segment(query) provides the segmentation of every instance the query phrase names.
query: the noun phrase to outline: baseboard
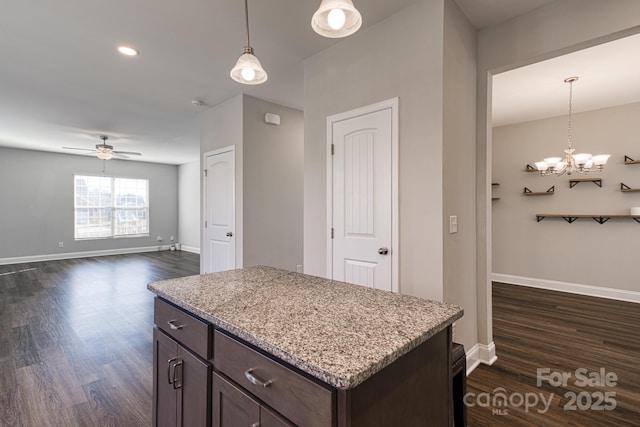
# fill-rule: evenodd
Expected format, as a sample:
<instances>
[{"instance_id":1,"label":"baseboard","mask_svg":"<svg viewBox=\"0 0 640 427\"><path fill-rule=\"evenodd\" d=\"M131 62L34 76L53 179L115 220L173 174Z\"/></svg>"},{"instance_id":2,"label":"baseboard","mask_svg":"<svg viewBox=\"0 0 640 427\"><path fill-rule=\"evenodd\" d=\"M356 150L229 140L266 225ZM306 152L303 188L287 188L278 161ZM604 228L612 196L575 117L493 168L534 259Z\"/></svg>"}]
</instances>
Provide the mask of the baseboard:
<instances>
[{"instance_id":1,"label":"baseboard","mask_svg":"<svg viewBox=\"0 0 640 427\"><path fill-rule=\"evenodd\" d=\"M471 374L476 367L481 364L492 365L497 359L495 345L492 341L489 345L486 345L478 343L471 348L466 354L467 376Z\"/></svg>"},{"instance_id":2,"label":"baseboard","mask_svg":"<svg viewBox=\"0 0 640 427\"><path fill-rule=\"evenodd\" d=\"M610 299L638 303L640 303L640 292L580 284L557 281L524 277L497 273L492 273L492 280L498 282L556 291Z\"/></svg>"},{"instance_id":3,"label":"baseboard","mask_svg":"<svg viewBox=\"0 0 640 427\"><path fill-rule=\"evenodd\" d=\"M196 254L200 254L200 248L198 247L193 247L189 246L181 245L181 250L184 251Z\"/></svg>"},{"instance_id":4,"label":"baseboard","mask_svg":"<svg viewBox=\"0 0 640 427\"><path fill-rule=\"evenodd\" d=\"M77 252L72 252L56 254L50 254L20 257L0 258L0 265L19 264L24 263L50 261L68 259L92 257L111 255L117 255L137 253L151 252L170 249L170 245L164 245L162 246L142 247L104 250Z\"/></svg>"}]
</instances>

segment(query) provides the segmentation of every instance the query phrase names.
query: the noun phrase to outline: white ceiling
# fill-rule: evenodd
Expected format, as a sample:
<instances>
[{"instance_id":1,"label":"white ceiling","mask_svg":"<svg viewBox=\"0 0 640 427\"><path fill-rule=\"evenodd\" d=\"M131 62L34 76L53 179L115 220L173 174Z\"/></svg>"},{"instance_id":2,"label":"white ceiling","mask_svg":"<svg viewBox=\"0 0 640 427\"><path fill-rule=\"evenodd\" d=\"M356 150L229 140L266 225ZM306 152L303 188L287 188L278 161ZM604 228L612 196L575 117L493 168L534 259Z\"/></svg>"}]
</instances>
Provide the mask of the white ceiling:
<instances>
[{"instance_id":1,"label":"white ceiling","mask_svg":"<svg viewBox=\"0 0 640 427\"><path fill-rule=\"evenodd\" d=\"M573 84L573 112L580 112L640 102L640 34L631 36L509 71L493 76L493 127L563 115L568 114L569 86L563 79L576 75L580 79Z\"/></svg>"},{"instance_id":2,"label":"white ceiling","mask_svg":"<svg viewBox=\"0 0 640 427\"><path fill-rule=\"evenodd\" d=\"M228 74L245 44L243 0L140 0L136 1L30 0L3 2L0 18L0 146L70 153L61 146L91 148L99 142L98 135L107 134L116 150L142 152L141 161L178 164L197 160L199 153L199 134L198 115L205 107L195 108L190 101L197 98L209 105L215 105L242 92L295 108L303 108L303 60L339 41L324 38L311 31L310 19L321 0L253 0L249 2L252 45L269 74L268 82L254 88L232 82ZM552 0L456 0L475 26L481 28L503 21L546 4ZM366 27L387 17L417 0L355 0ZM125 58L114 50L121 44L132 45L142 52L138 58Z\"/></svg>"}]
</instances>

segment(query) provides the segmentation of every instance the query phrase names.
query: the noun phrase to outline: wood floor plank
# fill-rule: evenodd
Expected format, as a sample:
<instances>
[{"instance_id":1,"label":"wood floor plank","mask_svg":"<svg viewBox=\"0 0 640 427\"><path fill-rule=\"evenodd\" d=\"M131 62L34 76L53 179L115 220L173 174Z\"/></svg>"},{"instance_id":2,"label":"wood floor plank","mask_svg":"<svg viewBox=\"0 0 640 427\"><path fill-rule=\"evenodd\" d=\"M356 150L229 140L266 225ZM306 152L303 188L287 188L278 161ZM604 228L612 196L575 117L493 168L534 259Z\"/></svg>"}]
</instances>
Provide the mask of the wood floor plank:
<instances>
[{"instance_id":1,"label":"wood floor plank","mask_svg":"<svg viewBox=\"0 0 640 427\"><path fill-rule=\"evenodd\" d=\"M640 426L640 305L631 303L498 283L493 283L493 333L498 359L493 366L480 366L467 378L468 391L474 396L484 393L492 397L499 393L499 388L505 389L507 395L554 395L548 411L539 412L540 406L527 410L524 406L511 405L507 408L476 405L468 408L469 426L577 426L581 427L602 426ZM575 371L581 367L589 373L599 372L601 368L618 375L616 386L579 386L576 382ZM572 373L566 385L537 384L537 368L548 368L552 371ZM612 410L593 410L586 398L593 399L593 393L615 392L616 409ZM571 401L567 393L578 395L585 392L583 409L569 410Z\"/></svg>"},{"instance_id":2,"label":"wood floor plank","mask_svg":"<svg viewBox=\"0 0 640 427\"><path fill-rule=\"evenodd\" d=\"M147 282L191 275L199 273L199 256L190 252L159 252L0 266L0 427L62 427L147 426L151 425L153 294L146 289Z\"/></svg>"}]
</instances>

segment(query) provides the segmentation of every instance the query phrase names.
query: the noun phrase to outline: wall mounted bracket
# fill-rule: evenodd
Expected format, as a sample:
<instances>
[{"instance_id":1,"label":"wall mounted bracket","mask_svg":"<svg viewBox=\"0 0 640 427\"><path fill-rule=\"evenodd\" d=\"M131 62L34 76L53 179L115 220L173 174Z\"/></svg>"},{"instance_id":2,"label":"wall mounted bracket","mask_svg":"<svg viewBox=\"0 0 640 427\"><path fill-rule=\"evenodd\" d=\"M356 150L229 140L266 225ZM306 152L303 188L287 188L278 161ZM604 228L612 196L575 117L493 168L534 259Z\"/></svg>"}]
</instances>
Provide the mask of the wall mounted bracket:
<instances>
[{"instance_id":1,"label":"wall mounted bracket","mask_svg":"<svg viewBox=\"0 0 640 427\"><path fill-rule=\"evenodd\" d=\"M555 190L555 186L551 186L547 191L543 192L534 192L527 187L524 187L523 195L529 195L527 196L534 195L550 195L554 194Z\"/></svg>"},{"instance_id":2,"label":"wall mounted bracket","mask_svg":"<svg viewBox=\"0 0 640 427\"><path fill-rule=\"evenodd\" d=\"M578 183L583 182L592 182L599 187L602 187L602 179L600 178L582 178L580 179L571 179L569 180L570 188L571 188L575 187Z\"/></svg>"},{"instance_id":3,"label":"wall mounted bracket","mask_svg":"<svg viewBox=\"0 0 640 427\"><path fill-rule=\"evenodd\" d=\"M627 185L621 182L620 187L621 185L620 190L622 192L640 192L640 188L632 188Z\"/></svg>"},{"instance_id":4,"label":"wall mounted bracket","mask_svg":"<svg viewBox=\"0 0 640 427\"><path fill-rule=\"evenodd\" d=\"M528 172L536 172L538 171L537 168L534 167L529 164L527 164L526 167L525 171Z\"/></svg>"},{"instance_id":5,"label":"wall mounted bracket","mask_svg":"<svg viewBox=\"0 0 640 427\"><path fill-rule=\"evenodd\" d=\"M624 157L624 163L628 165L633 164L640 164L640 160L635 160L626 155Z\"/></svg>"}]
</instances>

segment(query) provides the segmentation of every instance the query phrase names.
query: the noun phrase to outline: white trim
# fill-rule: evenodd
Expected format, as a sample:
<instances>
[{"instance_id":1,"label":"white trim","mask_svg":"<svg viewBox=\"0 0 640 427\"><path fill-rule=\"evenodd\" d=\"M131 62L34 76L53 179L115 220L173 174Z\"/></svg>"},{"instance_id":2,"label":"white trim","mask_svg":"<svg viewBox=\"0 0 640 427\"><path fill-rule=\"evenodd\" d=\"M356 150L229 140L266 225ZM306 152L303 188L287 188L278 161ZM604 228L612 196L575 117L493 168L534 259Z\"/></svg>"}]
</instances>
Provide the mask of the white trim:
<instances>
[{"instance_id":1,"label":"white trim","mask_svg":"<svg viewBox=\"0 0 640 427\"><path fill-rule=\"evenodd\" d=\"M495 345L492 341L489 345L486 345L478 343L472 347L469 351L466 352L466 361L467 369L466 376L470 375L477 366L481 364L492 365L496 362L497 359Z\"/></svg>"},{"instance_id":2,"label":"white trim","mask_svg":"<svg viewBox=\"0 0 640 427\"><path fill-rule=\"evenodd\" d=\"M181 251L189 252L192 253L196 254L200 254L200 249L201 248L182 245L181 246Z\"/></svg>"},{"instance_id":3,"label":"white trim","mask_svg":"<svg viewBox=\"0 0 640 427\"><path fill-rule=\"evenodd\" d=\"M78 252L72 252L56 254L48 254L29 256L4 258L0 258L0 265L20 264L23 263L49 261L69 259L80 258L94 257L112 255L117 255L138 253L153 252L159 251L158 246L152 246L148 247L144 247L117 249L102 250ZM170 245L163 245L160 250L170 250Z\"/></svg>"},{"instance_id":4,"label":"white trim","mask_svg":"<svg viewBox=\"0 0 640 427\"><path fill-rule=\"evenodd\" d=\"M544 279L531 278L505 274L492 273L492 281L516 285L525 286L542 289L596 297L624 301L636 303L640 303L640 292L589 285L556 281Z\"/></svg>"},{"instance_id":5,"label":"white trim","mask_svg":"<svg viewBox=\"0 0 640 427\"><path fill-rule=\"evenodd\" d=\"M333 141L333 123L391 108L392 127L391 132L391 147L392 157L391 161L392 197L392 240L391 244L392 252L392 292L399 292L399 259L400 255L399 234L399 98L395 97L387 100L327 117L326 137L327 141L326 173L327 179L326 189L327 199L327 239L326 278L333 278L333 251L331 235L333 212L333 159L331 153L331 145Z\"/></svg>"}]
</instances>

